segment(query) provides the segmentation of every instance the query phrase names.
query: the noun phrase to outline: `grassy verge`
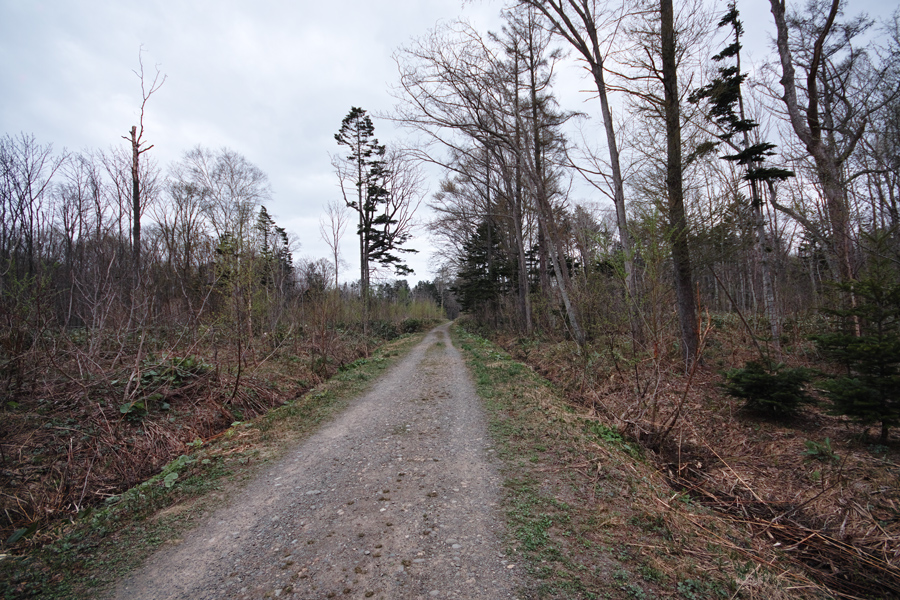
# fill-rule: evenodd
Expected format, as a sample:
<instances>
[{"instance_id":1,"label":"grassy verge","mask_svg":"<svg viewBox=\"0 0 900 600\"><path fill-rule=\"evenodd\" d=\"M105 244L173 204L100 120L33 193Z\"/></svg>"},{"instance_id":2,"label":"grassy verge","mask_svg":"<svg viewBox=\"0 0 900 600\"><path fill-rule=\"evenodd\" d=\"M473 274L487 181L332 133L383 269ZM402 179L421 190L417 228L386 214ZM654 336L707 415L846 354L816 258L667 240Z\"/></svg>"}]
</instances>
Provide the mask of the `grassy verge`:
<instances>
[{"instance_id":1,"label":"grassy verge","mask_svg":"<svg viewBox=\"0 0 900 600\"><path fill-rule=\"evenodd\" d=\"M552 599L653 598L715 599L803 597L802 582L781 571L767 571L750 558L741 541L745 534L681 494L674 494L657 470L643 457L643 450L582 410L561 400L547 382L485 340L454 327L454 338L465 354L488 413L492 435L505 467L505 506L509 531L509 552L520 557L535 582L527 597Z\"/></svg>"},{"instance_id":2,"label":"grassy verge","mask_svg":"<svg viewBox=\"0 0 900 600\"><path fill-rule=\"evenodd\" d=\"M169 463L160 474L118 496L111 498L103 509L85 511L76 519L43 534L47 541L23 556L0 555L0 599L94 599L124 573L136 566L154 550L164 544L173 542L236 492L264 465L280 457L290 447L313 432L369 387L376 378L421 340L424 334L415 334L402 337L383 346L368 359L361 359L349 365L328 381L302 396L252 421L234 423L231 428L210 442L194 444L190 452Z\"/></svg>"}]
</instances>

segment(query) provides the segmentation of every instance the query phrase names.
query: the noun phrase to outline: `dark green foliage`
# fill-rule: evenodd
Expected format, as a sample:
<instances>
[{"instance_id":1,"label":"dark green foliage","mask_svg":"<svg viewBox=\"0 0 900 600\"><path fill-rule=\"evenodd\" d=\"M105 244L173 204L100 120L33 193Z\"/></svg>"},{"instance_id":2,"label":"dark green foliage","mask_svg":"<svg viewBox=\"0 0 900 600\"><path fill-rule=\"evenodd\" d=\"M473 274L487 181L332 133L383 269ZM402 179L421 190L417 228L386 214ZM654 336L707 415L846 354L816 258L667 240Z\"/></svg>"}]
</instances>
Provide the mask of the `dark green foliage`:
<instances>
[{"instance_id":1,"label":"dark green foliage","mask_svg":"<svg viewBox=\"0 0 900 600\"><path fill-rule=\"evenodd\" d=\"M406 318L401 322L399 327L402 333L408 334L415 333L424 329L426 325L426 322L420 319L410 318Z\"/></svg>"},{"instance_id":2,"label":"dark green foliage","mask_svg":"<svg viewBox=\"0 0 900 600\"><path fill-rule=\"evenodd\" d=\"M826 437L823 442L817 442L813 440L806 440L804 443L806 449L802 453L808 458L818 460L824 462L839 462L840 458L833 450L831 445L830 438Z\"/></svg>"},{"instance_id":3,"label":"dark green foliage","mask_svg":"<svg viewBox=\"0 0 900 600\"><path fill-rule=\"evenodd\" d=\"M370 262L374 262L393 269L396 275L409 275L412 271L401 259L399 253L408 253L417 251L400 247L412 237L406 228L398 228L396 200L393 196L393 174L389 167L386 147L374 137L374 125L364 109L353 107L342 121L340 130L334 137L338 144L347 147L349 151L346 157L346 175L356 186L355 196L344 189L346 205L357 212L359 217L357 232L361 239L362 281L363 295L368 295Z\"/></svg>"},{"instance_id":4,"label":"dark green foliage","mask_svg":"<svg viewBox=\"0 0 900 600\"><path fill-rule=\"evenodd\" d=\"M787 369L783 364L767 367L756 361L750 361L742 368L731 369L725 373L726 380L722 385L728 394L746 401L744 408L770 416L787 416L793 414L802 404L813 402L804 389L810 378L809 370L802 368Z\"/></svg>"},{"instance_id":5,"label":"dark green foliage","mask_svg":"<svg viewBox=\"0 0 900 600\"><path fill-rule=\"evenodd\" d=\"M168 360L160 362L149 360L144 363L145 369L141 375L141 386L147 388L156 388L164 386L175 388L183 386L190 380L211 370L212 366L206 363L200 358L192 356L174 357Z\"/></svg>"},{"instance_id":6,"label":"dark green foliage","mask_svg":"<svg viewBox=\"0 0 900 600\"><path fill-rule=\"evenodd\" d=\"M514 263L503 250L501 244L501 236L491 221L485 220L479 225L474 234L464 245L456 285L453 289L457 296L463 310L470 311L486 308L495 309L501 297L512 290L515 267Z\"/></svg>"},{"instance_id":7,"label":"dark green foliage","mask_svg":"<svg viewBox=\"0 0 900 600\"><path fill-rule=\"evenodd\" d=\"M411 291L406 280L401 279L388 283L383 283L375 285L372 297L391 303L402 304L408 304L410 301Z\"/></svg>"},{"instance_id":8,"label":"dark green foliage","mask_svg":"<svg viewBox=\"0 0 900 600\"><path fill-rule=\"evenodd\" d=\"M836 319L837 331L813 337L823 354L843 366L845 374L826 380L821 386L832 403L834 413L848 416L863 424L881 423L881 442L887 441L889 428L900 424L900 280L896 271L887 261L875 257L866 276L857 281L840 284L836 287L847 293L849 308L825 310Z\"/></svg>"},{"instance_id":9,"label":"dark green foliage","mask_svg":"<svg viewBox=\"0 0 900 600\"><path fill-rule=\"evenodd\" d=\"M750 144L747 134L758 127L758 123L744 117L741 87L748 75L740 73L740 51L742 47L740 39L744 31L735 2L731 2L727 13L720 20L718 27L731 26L734 33L734 41L718 54L712 57L714 61L721 62L727 59L735 59L736 65L719 67L718 76L710 83L693 91L688 98L691 103L700 103L703 99L707 102L709 118L721 128L721 132L717 137L736 151L720 157L724 160L735 162L748 168L744 179L751 182L771 180L783 180L794 176L793 171L772 167L761 167L766 157L774 155L775 145L765 141ZM737 143L731 140L737 133L741 138Z\"/></svg>"},{"instance_id":10,"label":"dark green foliage","mask_svg":"<svg viewBox=\"0 0 900 600\"><path fill-rule=\"evenodd\" d=\"M368 327L369 332L373 337L377 337L389 341L397 338L400 334L397 325L390 321L382 320L374 320L369 322Z\"/></svg>"},{"instance_id":11,"label":"dark green foliage","mask_svg":"<svg viewBox=\"0 0 900 600\"><path fill-rule=\"evenodd\" d=\"M277 226L274 220L268 212L265 206L261 206L257 219L256 227L259 237L262 262L259 271L259 276L264 287L275 287L291 280L290 276L293 271L292 257L287 232L284 228Z\"/></svg>"},{"instance_id":12,"label":"dark green foliage","mask_svg":"<svg viewBox=\"0 0 900 600\"><path fill-rule=\"evenodd\" d=\"M141 395L120 406L120 413L132 420L141 420L153 407L168 411L169 405L163 401L169 391L185 386L192 380L201 375L210 371L213 367L194 355L184 357L173 357L165 361L150 359L143 361L138 388L136 392ZM114 380L112 384L126 383L126 380Z\"/></svg>"}]
</instances>

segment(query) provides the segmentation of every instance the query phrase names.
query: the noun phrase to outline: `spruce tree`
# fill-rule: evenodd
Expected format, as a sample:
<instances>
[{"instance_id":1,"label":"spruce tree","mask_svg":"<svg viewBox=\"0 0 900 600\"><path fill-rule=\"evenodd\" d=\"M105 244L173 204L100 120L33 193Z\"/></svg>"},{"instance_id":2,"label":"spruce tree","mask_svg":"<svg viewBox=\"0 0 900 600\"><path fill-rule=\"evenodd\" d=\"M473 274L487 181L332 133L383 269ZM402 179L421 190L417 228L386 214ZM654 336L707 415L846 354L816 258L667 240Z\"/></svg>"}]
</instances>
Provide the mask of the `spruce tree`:
<instances>
[{"instance_id":1,"label":"spruce tree","mask_svg":"<svg viewBox=\"0 0 900 600\"><path fill-rule=\"evenodd\" d=\"M773 180L782 180L795 176L792 171L776 167L769 167L762 165L766 158L773 155L774 144L764 141L750 144L749 134L760 125L745 116L743 103L742 86L747 77L747 73L740 73L740 39L744 31L736 4L731 2L727 13L720 20L718 27L732 26L735 40L720 52L712 57L713 61L722 63L729 59L735 60L733 65L719 67L718 76L710 83L692 92L688 99L695 104L705 99L708 104L708 115L721 129L716 146L724 143L736 153L720 156L724 160L736 163L747 168L744 179L752 183ZM762 203L759 193L754 185L752 202ZM732 140L740 133L740 140Z\"/></svg>"},{"instance_id":2,"label":"spruce tree","mask_svg":"<svg viewBox=\"0 0 900 600\"><path fill-rule=\"evenodd\" d=\"M734 40L712 59L723 66L718 67L718 76L710 83L696 90L690 95L689 100L694 103L706 101L708 109L708 117L720 127L719 142L703 144L694 154L701 154L723 145L734 153L721 155L721 159L735 163L745 169L743 179L749 183L750 193L750 207L754 222L755 238L754 243L760 266L765 307L770 326L771 342L779 356L781 327L775 299L774 279L769 259L771 247L767 240L766 225L762 208L764 202L760 187L768 182L779 181L795 176L793 172L782 168L763 165L766 158L773 155L774 144L761 140L751 143L751 133L760 125L745 115L742 86L747 77L747 73L741 73L740 51L743 28L736 5L732 2L727 13L720 19L719 28L731 26Z\"/></svg>"},{"instance_id":3,"label":"spruce tree","mask_svg":"<svg viewBox=\"0 0 900 600\"><path fill-rule=\"evenodd\" d=\"M339 132L334 136L337 143L348 147L350 153L344 158L348 166L347 173L356 188L356 193L350 196L345 189L345 201L348 207L354 209L359 216L357 231L360 239L360 286L361 294L364 298L368 296L369 288L370 258L369 251L370 243L369 239L375 216L375 199L371 198L375 175L384 166L385 146L380 144L374 134L374 125L364 109L353 107L343 120Z\"/></svg>"},{"instance_id":4,"label":"spruce tree","mask_svg":"<svg viewBox=\"0 0 900 600\"><path fill-rule=\"evenodd\" d=\"M836 284L842 291L851 293L855 301L846 309L832 309L824 311L836 318L836 331L813 337L823 354L841 364L845 371L842 375L826 380L822 386L827 397L832 401L834 413L848 416L863 424L881 423L880 442L886 443L890 428L900 424L900 276L897 271L884 257L884 240L876 238L868 270L860 280Z\"/></svg>"},{"instance_id":5,"label":"spruce tree","mask_svg":"<svg viewBox=\"0 0 900 600\"><path fill-rule=\"evenodd\" d=\"M488 218L480 223L471 237L463 246L456 286L450 289L456 294L462 309L468 311L488 311L496 314L501 296L509 292L516 266L504 253L501 246L499 233Z\"/></svg>"},{"instance_id":6,"label":"spruce tree","mask_svg":"<svg viewBox=\"0 0 900 600\"><path fill-rule=\"evenodd\" d=\"M400 247L410 238L408 232L395 228L396 223L386 209L390 205L391 185L391 174L386 157L386 147L379 143L374 133L374 125L364 109L352 106L334 137L338 144L347 147L349 152L337 166L346 204L359 214L357 232L360 239L360 287L362 296L367 297L369 293L372 262L391 267L397 275L407 275L413 271L402 262L397 252L414 252ZM344 181L352 182L355 190L344 189Z\"/></svg>"}]
</instances>

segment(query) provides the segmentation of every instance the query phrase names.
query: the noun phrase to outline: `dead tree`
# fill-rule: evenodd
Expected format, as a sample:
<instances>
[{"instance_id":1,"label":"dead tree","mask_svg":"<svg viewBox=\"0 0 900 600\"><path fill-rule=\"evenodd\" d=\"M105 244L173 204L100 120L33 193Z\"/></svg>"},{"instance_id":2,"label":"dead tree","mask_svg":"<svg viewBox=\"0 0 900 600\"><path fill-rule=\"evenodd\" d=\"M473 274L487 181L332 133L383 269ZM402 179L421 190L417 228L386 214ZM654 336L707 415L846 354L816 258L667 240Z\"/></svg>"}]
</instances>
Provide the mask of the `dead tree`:
<instances>
[{"instance_id":1,"label":"dead tree","mask_svg":"<svg viewBox=\"0 0 900 600\"><path fill-rule=\"evenodd\" d=\"M132 176L132 253L133 285L135 289L139 286L141 269L141 219L143 208L141 193L140 168L140 156L151 149L153 145L143 147L144 119L146 105L152 95L162 86L166 79L164 74L160 80L161 74L158 67L151 83L147 85L142 58L143 46L139 51L139 70L133 71L141 81L141 91L142 99L139 116L139 124L130 128L129 136L121 136L131 144L132 158L131 172Z\"/></svg>"}]
</instances>

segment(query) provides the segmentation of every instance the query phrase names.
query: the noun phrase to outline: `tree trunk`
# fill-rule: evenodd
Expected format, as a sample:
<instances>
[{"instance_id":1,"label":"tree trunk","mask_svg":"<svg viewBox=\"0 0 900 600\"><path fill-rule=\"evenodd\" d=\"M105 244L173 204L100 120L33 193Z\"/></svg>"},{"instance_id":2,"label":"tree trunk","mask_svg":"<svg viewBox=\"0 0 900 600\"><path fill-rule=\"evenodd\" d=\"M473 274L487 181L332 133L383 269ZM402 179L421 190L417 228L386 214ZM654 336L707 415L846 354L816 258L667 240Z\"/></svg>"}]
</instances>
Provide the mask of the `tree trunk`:
<instances>
[{"instance_id":1,"label":"tree trunk","mask_svg":"<svg viewBox=\"0 0 900 600\"><path fill-rule=\"evenodd\" d=\"M775 298L771 264L769 258L772 251L769 247L760 195L757 182L752 182L753 209L755 224L755 244L760 266L766 314L769 322L772 345L780 361L781 355L780 337L781 333L780 318L778 312Z\"/></svg>"},{"instance_id":2,"label":"tree trunk","mask_svg":"<svg viewBox=\"0 0 900 600\"><path fill-rule=\"evenodd\" d=\"M514 197L512 202L513 224L517 249L518 307L526 335L532 335L533 328L530 293L524 245L524 230L522 203L523 204L522 162L521 153L517 151L515 169L515 186ZM518 83L519 71L518 66L519 54L515 53L516 94L514 100L514 108L516 116L515 125L515 143L517 148L521 148L521 125L518 117L520 109L519 104ZM532 79L534 74L532 70Z\"/></svg>"},{"instance_id":3,"label":"tree trunk","mask_svg":"<svg viewBox=\"0 0 900 600\"><path fill-rule=\"evenodd\" d=\"M693 292L691 265L687 235L688 227L684 209L682 171L680 109L678 93L676 45L672 0L661 0L661 46L667 143L667 157L666 184L669 203L669 219L677 306L680 324L683 354L687 370L698 357L699 341L696 305Z\"/></svg>"},{"instance_id":4,"label":"tree trunk","mask_svg":"<svg viewBox=\"0 0 900 600\"><path fill-rule=\"evenodd\" d=\"M584 345L586 338L581 328L575 306L571 301L569 294L571 287L571 282L565 260L565 255L561 246L547 191L543 168L543 147L540 126L537 94L535 76L535 68L530 68L531 75L530 88L532 111L533 162L535 193L539 216L543 213L544 229L550 248L550 257L557 279L559 289L573 334L579 346Z\"/></svg>"},{"instance_id":5,"label":"tree trunk","mask_svg":"<svg viewBox=\"0 0 900 600\"><path fill-rule=\"evenodd\" d=\"M822 136L822 127L819 117L819 105L817 81L824 45L839 10L840 0L832 0L830 11L823 28L814 42L813 55L807 79L808 106L802 111L799 105L793 60L789 45L788 27L786 21L784 0L769 0L777 31L776 44L782 68L781 83L784 89L782 99L787 109L792 128L812 157L825 201L831 233L830 246L837 262L839 275L844 283L853 279L853 271L851 257L851 240L847 202L841 171L840 161L833 148L829 148Z\"/></svg>"},{"instance_id":6,"label":"tree trunk","mask_svg":"<svg viewBox=\"0 0 900 600\"><path fill-rule=\"evenodd\" d=\"M549 257L548 253L549 243L543 219L539 217L538 222L538 254L539 262L538 266L539 272L539 284L542 292L549 293L550 286L549 271Z\"/></svg>"},{"instance_id":7,"label":"tree trunk","mask_svg":"<svg viewBox=\"0 0 900 600\"><path fill-rule=\"evenodd\" d=\"M594 48L595 60L590 68L598 91L601 107L611 168L617 224L620 241L623 250L627 292L629 296L629 316L634 342L641 342L643 338L642 327L639 314L639 304L640 296L634 266L634 254L632 240L628 230L623 178L621 172L619 152L603 72L603 60L598 47L595 43Z\"/></svg>"},{"instance_id":8,"label":"tree trunk","mask_svg":"<svg viewBox=\"0 0 900 600\"><path fill-rule=\"evenodd\" d=\"M139 160L140 152L139 143L137 137L137 129L134 125L130 131L130 140L132 148L132 207L133 215L132 248L133 288L137 288L140 280L141 262L141 210Z\"/></svg>"},{"instance_id":9,"label":"tree trunk","mask_svg":"<svg viewBox=\"0 0 900 600\"><path fill-rule=\"evenodd\" d=\"M774 283L770 258L771 250L769 246L763 209L764 203L760 188L761 182L756 180L750 180L751 194L751 205L754 222L754 244L761 273L765 311L769 322L772 345L780 362L781 358L781 348L780 344L781 324L776 304ZM743 97L739 88L738 101L739 117L742 122L746 122L746 118ZM750 139L748 130L743 130L743 141L745 149L750 147ZM741 73L741 56L739 51L735 54L737 72ZM735 43L740 49L740 31L736 26L735 31ZM762 161L755 161L753 167L758 168Z\"/></svg>"},{"instance_id":10,"label":"tree trunk","mask_svg":"<svg viewBox=\"0 0 900 600\"><path fill-rule=\"evenodd\" d=\"M359 236L360 246L360 296L364 301L368 295L368 267L366 259L366 241L364 233L363 234L365 225L364 220L363 213L359 212L359 227L361 232Z\"/></svg>"},{"instance_id":11,"label":"tree trunk","mask_svg":"<svg viewBox=\"0 0 900 600\"><path fill-rule=\"evenodd\" d=\"M513 225L515 229L515 238L517 254L518 292L519 309L524 322L525 333L530 336L533 332L533 324L529 283L525 250L522 199L521 165L517 163L517 168L515 197L513 203Z\"/></svg>"},{"instance_id":12,"label":"tree trunk","mask_svg":"<svg viewBox=\"0 0 900 600\"><path fill-rule=\"evenodd\" d=\"M357 171L358 203L360 251L360 293L363 304L363 314L364 328L367 328L367 317L369 286L369 270L367 250L367 232L368 230L365 215L365 209L366 183L363 176L364 170L364 164L361 156L357 161ZM361 135L357 132L357 152L362 155L361 149L363 145Z\"/></svg>"},{"instance_id":13,"label":"tree trunk","mask_svg":"<svg viewBox=\"0 0 900 600\"><path fill-rule=\"evenodd\" d=\"M591 5L585 0L518 0L541 12L549 21L554 31L572 45L589 65L599 96L606 135L611 169L618 230L625 258L626 286L630 302L630 320L634 339L639 342L642 338L642 328L638 309L639 301L638 283L635 271L633 246L627 226L627 215L625 205L624 185L621 171L619 154L603 71L603 55L600 50L600 42L595 20L597 5Z\"/></svg>"},{"instance_id":14,"label":"tree trunk","mask_svg":"<svg viewBox=\"0 0 900 600\"><path fill-rule=\"evenodd\" d=\"M544 232L550 248L549 256L552 267L556 275L558 287L572 332L574 338L580 346L584 345L586 338L579 322L575 307L571 301L568 291L571 285L567 266L564 261L564 254L561 250L552 214L549 209L549 204L539 199L539 209L538 216L544 223Z\"/></svg>"}]
</instances>

